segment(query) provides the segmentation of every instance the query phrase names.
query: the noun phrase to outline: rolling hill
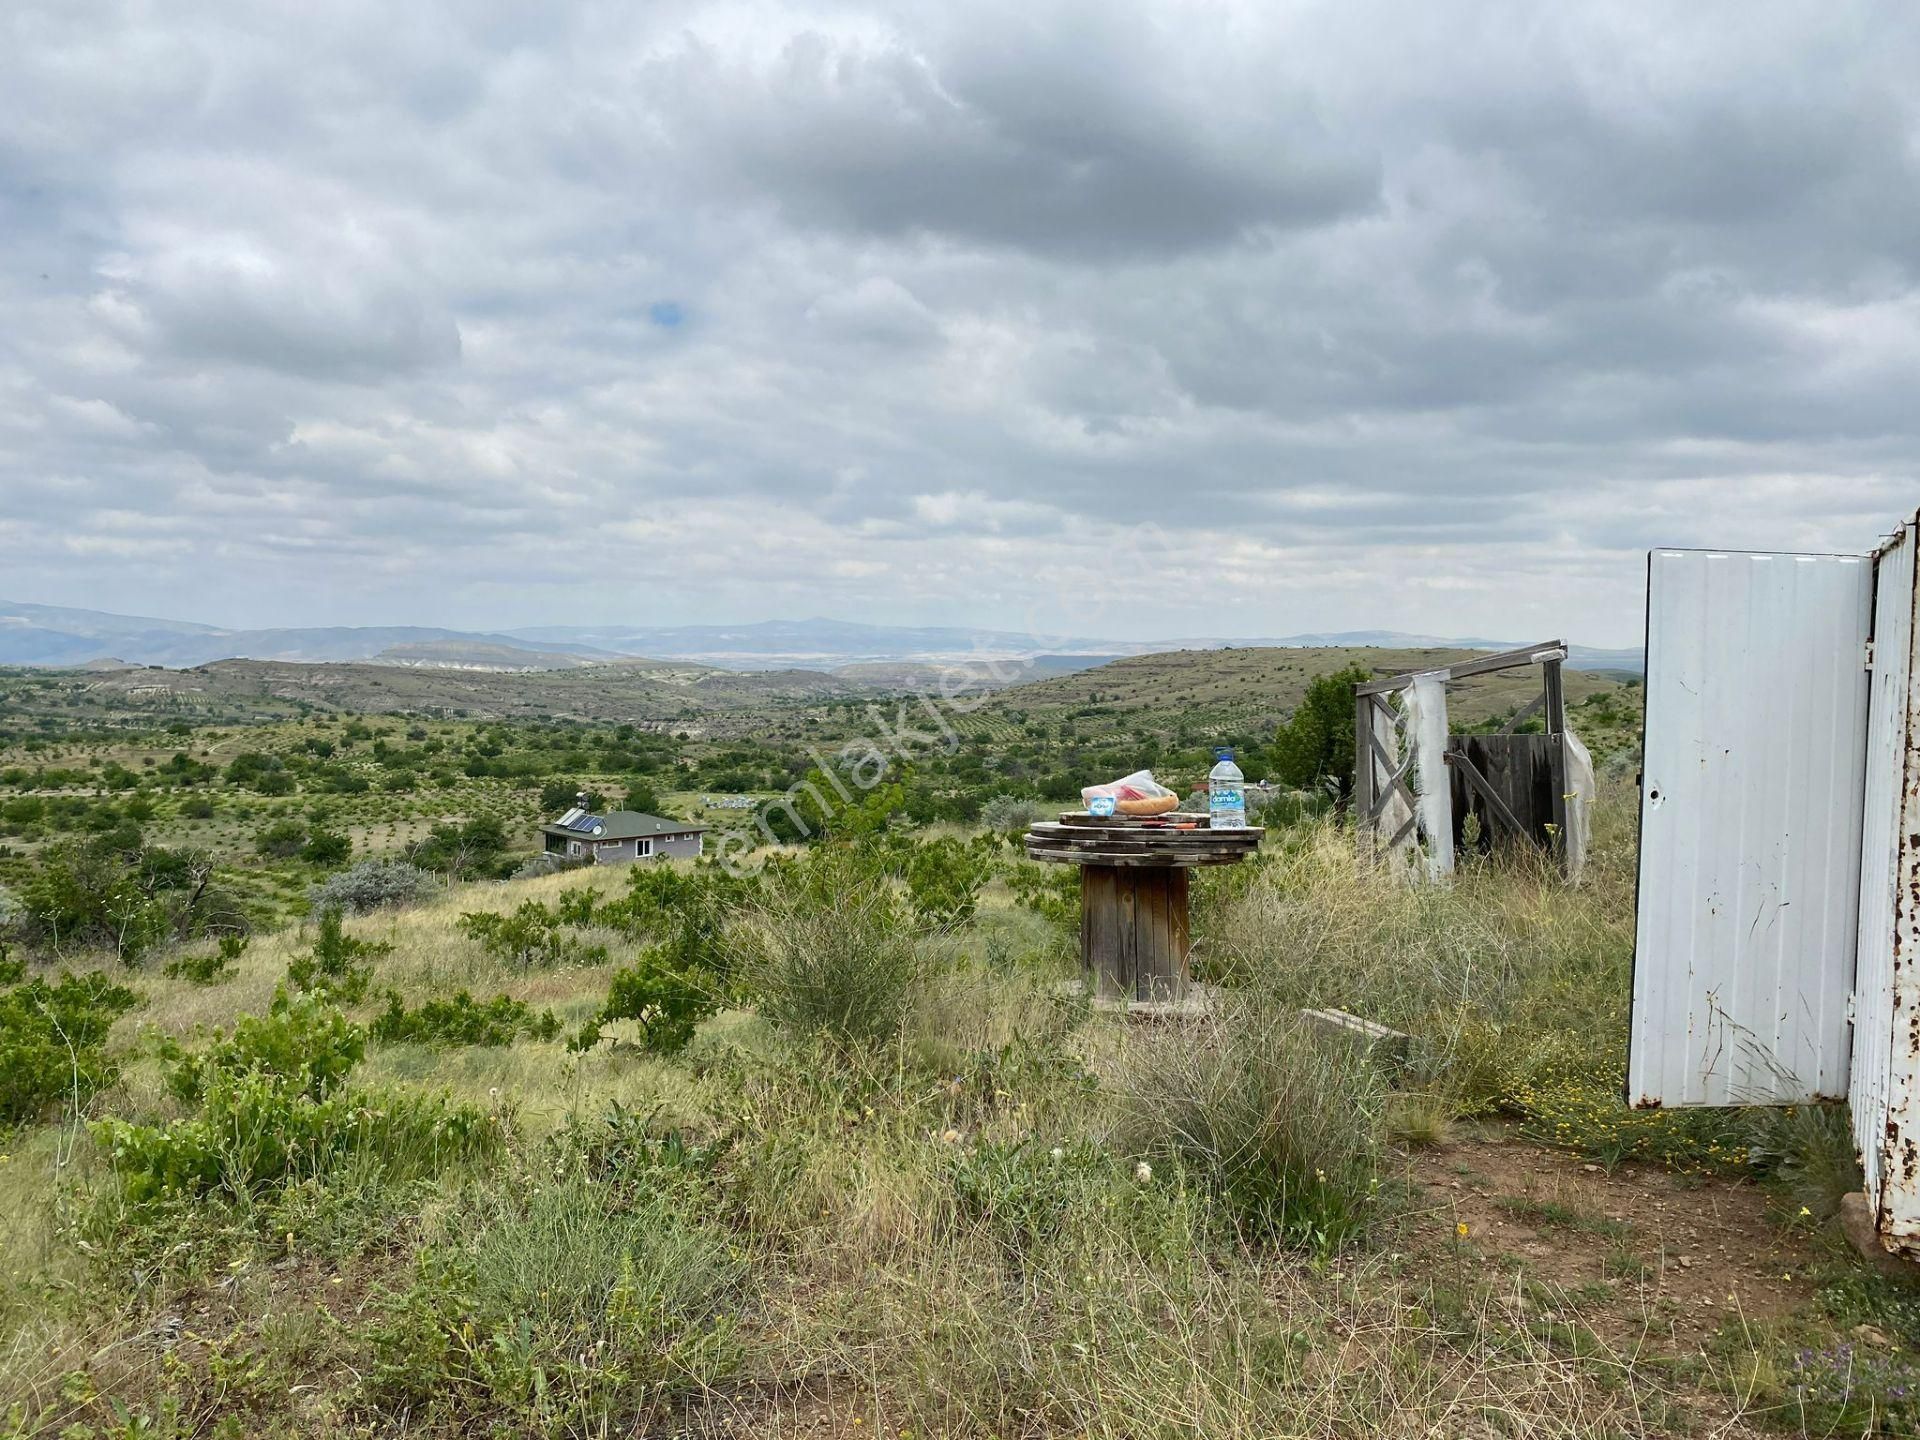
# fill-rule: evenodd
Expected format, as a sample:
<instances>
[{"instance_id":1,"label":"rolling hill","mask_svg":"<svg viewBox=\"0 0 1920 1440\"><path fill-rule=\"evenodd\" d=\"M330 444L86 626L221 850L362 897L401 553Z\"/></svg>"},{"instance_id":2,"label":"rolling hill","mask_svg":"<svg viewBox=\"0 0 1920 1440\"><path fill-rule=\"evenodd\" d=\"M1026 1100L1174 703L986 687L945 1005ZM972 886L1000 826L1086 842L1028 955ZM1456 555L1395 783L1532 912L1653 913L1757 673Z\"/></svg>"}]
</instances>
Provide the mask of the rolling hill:
<instances>
[{"instance_id":1,"label":"rolling hill","mask_svg":"<svg viewBox=\"0 0 1920 1440\"><path fill-rule=\"evenodd\" d=\"M1453 648L1388 649L1365 647L1238 647L1231 649L1192 649L1118 659L1096 668L1017 686L994 695L980 708L979 715L1056 723L1069 718L1081 734L1152 732L1171 735L1185 728L1226 734L1267 731L1296 707L1314 679L1355 664L1379 676L1440 668L1473 657L1476 651ZM1539 671L1526 669L1467 679L1450 688L1450 719L1467 726L1506 715L1540 692ZM1568 705L1624 688L1619 680L1604 674L1566 670L1564 680Z\"/></svg>"}]
</instances>

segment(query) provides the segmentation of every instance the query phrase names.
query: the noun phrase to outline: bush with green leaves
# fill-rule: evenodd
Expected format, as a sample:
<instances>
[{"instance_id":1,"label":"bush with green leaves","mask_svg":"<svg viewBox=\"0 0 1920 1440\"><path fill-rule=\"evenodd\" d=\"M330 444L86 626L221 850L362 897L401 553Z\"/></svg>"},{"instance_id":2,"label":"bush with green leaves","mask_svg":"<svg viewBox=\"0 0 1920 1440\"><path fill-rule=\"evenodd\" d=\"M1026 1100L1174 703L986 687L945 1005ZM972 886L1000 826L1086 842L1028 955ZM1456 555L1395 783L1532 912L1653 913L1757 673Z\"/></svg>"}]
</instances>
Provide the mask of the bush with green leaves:
<instances>
[{"instance_id":1,"label":"bush with green leaves","mask_svg":"<svg viewBox=\"0 0 1920 1440\"><path fill-rule=\"evenodd\" d=\"M584 1052L601 1042L606 1025L625 1020L639 1024L643 1046L657 1053L670 1054L683 1050L691 1040L700 1021L718 1012L723 993L715 976L701 969L675 966L665 947L655 946L644 949L633 964L617 970L610 980L607 1000L569 1043L569 1048Z\"/></svg>"},{"instance_id":2,"label":"bush with green leaves","mask_svg":"<svg viewBox=\"0 0 1920 1440\"><path fill-rule=\"evenodd\" d=\"M395 859L367 859L309 888L309 901L317 913L334 907L350 914L364 914L378 909L397 908L416 903L434 883L432 877L414 865Z\"/></svg>"},{"instance_id":3,"label":"bush with green leaves","mask_svg":"<svg viewBox=\"0 0 1920 1440\"><path fill-rule=\"evenodd\" d=\"M233 965L247 949L250 937L245 934L229 933L218 937L215 950L204 954L180 956L166 965L164 973L171 978L184 978L201 987L216 984L231 976Z\"/></svg>"},{"instance_id":4,"label":"bush with green leaves","mask_svg":"<svg viewBox=\"0 0 1920 1440\"><path fill-rule=\"evenodd\" d=\"M650 866L630 871L626 896L599 905L593 912L593 921L648 941L633 963L614 973L606 1002L569 1044L576 1050L588 1050L601 1040L605 1026L618 1021L636 1021L645 1047L658 1053L677 1053L690 1042L700 1021L717 1012L729 992L730 951L725 937L729 920L762 891L758 878L736 875L718 866L701 865L690 868Z\"/></svg>"},{"instance_id":5,"label":"bush with green leaves","mask_svg":"<svg viewBox=\"0 0 1920 1440\"><path fill-rule=\"evenodd\" d=\"M552 968L565 964L594 964L606 961L605 946L585 943L577 936L567 934L568 922L559 911L530 898L510 912L463 912L457 927L492 954L522 969Z\"/></svg>"},{"instance_id":6,"label":"bush with green leaves","mask_svg":"<svg viewBox=\"0 0 1920 1440\"><path fill-rule=\"evenodd\" d=\"M452 1163L474 1160L498 1152L502 1139L498 1120L474 1107L408 1091L372 1094L340 1089L321 1097L271 1071L216 1072L208 1081L196 1114L164 1125L145 1125L109 1118L95 1123L94 1134L109 1158L122 1216L212 1195L234 1203L256 1199L302 1179L323 1177L355 1157L372 1161L397 1177L429 1175Z\"/></svg>"},{"instance_id":7,"label":"bush with green leaves","mask_svg":"<svg viewBox=\"0 0 1920 1440\"><path fill-rule=\"evenodd\" d=\"M1277 728L1270 752L1274 777L1294 790L1317 790L1330 786L1344 804L1352 792L1355 770L1355 745L1353 685L1373 678L1364 667L1354 666L1314 679L1289 718Z\"/></svg>"},{"instance_id":8,"label":"bush with green leaves","mask_svg":"<svg viewBox=\"0 0 1920 1440\"><path fill-rule=\"evenodd\" d=\"M915 844L907 860L904 873L911 905L922 919L944 929L965 924L974 917L979 892L996 870L991 841L984 836L965 842L950 836Z\"/></svg>"},{"instance_id":9,"label":"bush with green leaves","mask_svg":"<svg viewBox=\"0 0 1920 1440\"><path fill-rule=\"evenodd\" d=\"M1017 859L1007 870L1007 882L1017 904L1064 928L1073 929L1079 926L1081 900L1078 867L1047 864Z\"/></svg>"},{"instance_id":10,"label":"bush with green leaves","mask_svg":"<svg viewBox=\"0 0 1920 1440\"><path fill-rule=\"evenodd\" d=\"M615 1190L577 1173L503 1186L463 1212L455 1237L423 1254L412 1285L389 1302L372 1335L375 1361L362 1392L369 1410L441 1433L649 1434L676 1398L708 1388L735 1370L742 1355L736 1319L746 1276L726 1231L668 1192Z\"/></svg>"},{"instance_id":11,"label":"bush with green leaves","mask_svg":"<svg viewBox=\"0 0 1920 1440\"><path fill-rule=\"evenodd\" d=\"M290 859L299 854L308 837L308 826L299 819L287 818L275 821L261 830L255 837L255 849L262 856L271 859Z\"/></svg>"},{"instance_id":12,"label":"bush with green leaves","mask_svg":"<svg viewBox=\"0 0 1920 1440\"><path fill-rule=\"evenodd\" d=\"M507 838L504 822L496 816L474 816L459 824L443 823L433 826L427 836L407 848L407 858L413 865L454 878L466 878L499 872L507 844Z\"/></svg>"},{"instance_id":13,"label":"bush with green leaves","mask_svg":"<svg viewBox=\"0 0 1920 1440\"><path fill-rule=\"evenodd\" d=\"M24 979L16 962L8 962L0 987L0 1126L32 1123L63 1102L78 1105L117 1080L119 1067L105 1052L105 1041L115 1020L140 1002L136 992L97 973L63 976L54 985L39 977Z\"/></svg>"},{"instance_id":14,"label":"bush with green leaves","mask_svg":"<svg viewBox=\"0 0 1920 1440\"><path fill-rule=\"evenodd\" d=\"M497 1155L505 1139L499 1119L475 1108L417 1092L355 1092L346 1080L364 1052L365 1035L321 995L293 996L280 992L266 1017L243 1017L230 1035L219 1035L203 1053L180 1058L168 1079L175 1096L196 1108L183 1118L157 1126L108 1117L91 1127L111 1165L111 1180L84 1219L83 1228L106 1243L135 1243L166 1215L189 1223L196 1203L210 1197L239 1206L274 1197L297 1182L324 1182L351 1162L372 1167L393 1180L426 1177L449 1165Z\"/></svg>"},{"instance_id":15,"label":"bush with green leaves","mask_svg":"<svg viewBox=\"0 0 1920 1440\"><path fill-rule=\"evenodd\" d=\"M352 843L349 837L343 833L315 826L308 834L299 852L299 858L308 864L322 867L341 866L351 857Z\"/></svg>"},{"instance_id":16,"label":"bush with green leaves","mask_svg":"<svg viewBox=\"0 0 1920 1440\"><path fill-rule=\"evenodd\" d=\"M1034 822L1056 818L1060 806L1033 799L999 794L991 798L981 807L980 820L989 830L1003 833L1024 831Z\"/></svg>"},{"instance_id":17,"label":"bush with green leaves","mask_svg":"<svg viewBox=\"0 0 1920 1440\"><path fill-rule=\"evenodd\" d=\"M228 765L225 773L227 781L233 785L250 789L264 795L283 795L291 793L295 787L294 779L279 756L250 750L237 756Z\"/></svg>"},{"instance_id":18,"label":"bush with green leaves","mask_svg":"<svg viewBox=\"0 0 1920 1440\"><path fill-rule=\"evenodd\" d=\"M386 1043L407 1043L447 1046L503 1046L522 1036L543 1040L555 1039L562 1027L550 1009L535 1015L525 1003L503 994L478 1003L467 990L459 990L448 1000L431 1000L409 1010L397 992L388 991L388 1008L372 1021L372 1037Z\"/></svg>"},{"instance_id":19,"label":"bush with green leaves","mask_svg":"<svg viewBox=\"0 0 1920 1440\"><path fill-rule=\"evenodd\" d=\"M145 846L134 826L85 840L67 840L47 848L19 886L22 938L37 948L59 952L71 948L105 949L131 964L164 942L248 927L241 904L216 881L214 861L203 852Z\"/></svg>"},{"instance_id":20,"label":"bush with green leaves","mask_svg":"<svg viewBox=\"0 0 1920 1440\"><path fill-rule=\"evenodd\" d=\"M284 989L276 992L267 1016L242 1015L231 1034L216 1033L205 1051L179 1057L168 1076L168 1088L178 1098L189 1103L202 1099L214 1080L256 1071L266 1073L318 1100L337 1090L364 1055L366 1034L322 994L290 995Z\"/></svg>"},{"instance_id":21,"label":"bush with green leaves","mask_svg":"<svg viewBox=\"0 0 1920 1440\"><path fill-rule=\"evenodd\" d=\"M356 963L390 954L394 946L387 942L365 940L345 934L341 910L330 908L322 912L313 949L289 963L288 974L293 983L303 991L327 993L341 1003L352 1004L363 998L372 978L372 965Z\"/></svg>"}]
</instances>

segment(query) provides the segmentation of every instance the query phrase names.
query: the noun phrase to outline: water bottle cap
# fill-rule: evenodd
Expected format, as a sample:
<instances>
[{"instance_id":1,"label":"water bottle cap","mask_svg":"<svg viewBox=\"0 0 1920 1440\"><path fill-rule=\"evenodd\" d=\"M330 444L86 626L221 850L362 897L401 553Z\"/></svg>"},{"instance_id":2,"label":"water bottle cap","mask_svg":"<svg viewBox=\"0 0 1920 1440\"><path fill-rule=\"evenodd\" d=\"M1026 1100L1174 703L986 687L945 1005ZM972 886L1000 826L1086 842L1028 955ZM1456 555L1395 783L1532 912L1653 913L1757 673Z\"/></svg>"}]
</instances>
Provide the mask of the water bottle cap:
<instances>
[{"instance_id":1,"label":"water bottle cap","mask_svg":"<svg viewBox=\"0 0 1920 1440\"><path fill-rule=\"evenodd\" d=\"M1233 756L1233 750L1229 747L1216 747L1214 751L1216 760L1230 760Z\"/></svg>"}]
</instances>

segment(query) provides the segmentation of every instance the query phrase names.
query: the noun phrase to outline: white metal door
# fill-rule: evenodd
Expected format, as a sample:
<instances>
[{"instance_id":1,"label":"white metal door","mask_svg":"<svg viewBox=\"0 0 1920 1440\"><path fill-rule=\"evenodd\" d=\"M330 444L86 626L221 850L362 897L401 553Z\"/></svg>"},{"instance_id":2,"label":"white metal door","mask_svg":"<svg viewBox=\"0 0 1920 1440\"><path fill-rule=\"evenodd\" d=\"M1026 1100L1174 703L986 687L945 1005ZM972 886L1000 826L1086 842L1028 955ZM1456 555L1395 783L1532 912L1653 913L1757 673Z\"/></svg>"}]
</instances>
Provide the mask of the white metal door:
<instances>
[{"instance_id":1,"label":"white metal door","mask_svg":"<svg viewBox=\"0 0 1920 1440\"><path fill-rule=\"evenodd\" d=\"M1887 1132L1894 1002L1896 914L1902 844L1906 760L1909 748L1909 695L1913 642L1915 555L1913 526L1907 525L1880 552L1876 560L1872 668L1867 736L1857 957L1853 991L1852 1059L1849 1092L1854 1133L1865 1172L1865 1193L1878 1209L1883 1145Z\"/></svg>"},{"instance_id":2,"label":"white metal door","mask_svg":"<svg viewBox=\"0 0 1920 1440\"><path fill-rule=\"evenodd\" d=\"M1868 632L1873 568L1869 557L1660 550L1650 556L1640 861L1628 1085L1635 1105L1781 1104L1845 1094L1848 1071L1846 998L1853 979L1858 911Z\"/></svg>"}]
</instances>

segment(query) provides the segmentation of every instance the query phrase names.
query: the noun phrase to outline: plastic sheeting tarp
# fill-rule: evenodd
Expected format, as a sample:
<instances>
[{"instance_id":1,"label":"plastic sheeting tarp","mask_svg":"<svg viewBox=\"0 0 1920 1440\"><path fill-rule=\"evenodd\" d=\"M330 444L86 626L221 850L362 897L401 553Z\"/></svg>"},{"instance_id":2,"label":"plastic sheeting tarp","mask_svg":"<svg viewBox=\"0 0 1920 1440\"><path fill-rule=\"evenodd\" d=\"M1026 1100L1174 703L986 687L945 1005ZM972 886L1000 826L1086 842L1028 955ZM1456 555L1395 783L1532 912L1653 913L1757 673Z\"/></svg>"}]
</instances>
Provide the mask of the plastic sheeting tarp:
<instances>
[{"instance_id":1,"label":"plastic sheeting tarp","mask_svg":"<svg viewBox=\"0 0 1920 1440\"><path fill-rule=\"evenodd\" d=\"M1568 880L1577 884L1581 878L1591 838L1592 812L1597 792L1595 771L1590 753L1571 729L1563 731L1567 791L1565 802L1567 832L1563 840Z\"/></svg>"}]
</instances>

